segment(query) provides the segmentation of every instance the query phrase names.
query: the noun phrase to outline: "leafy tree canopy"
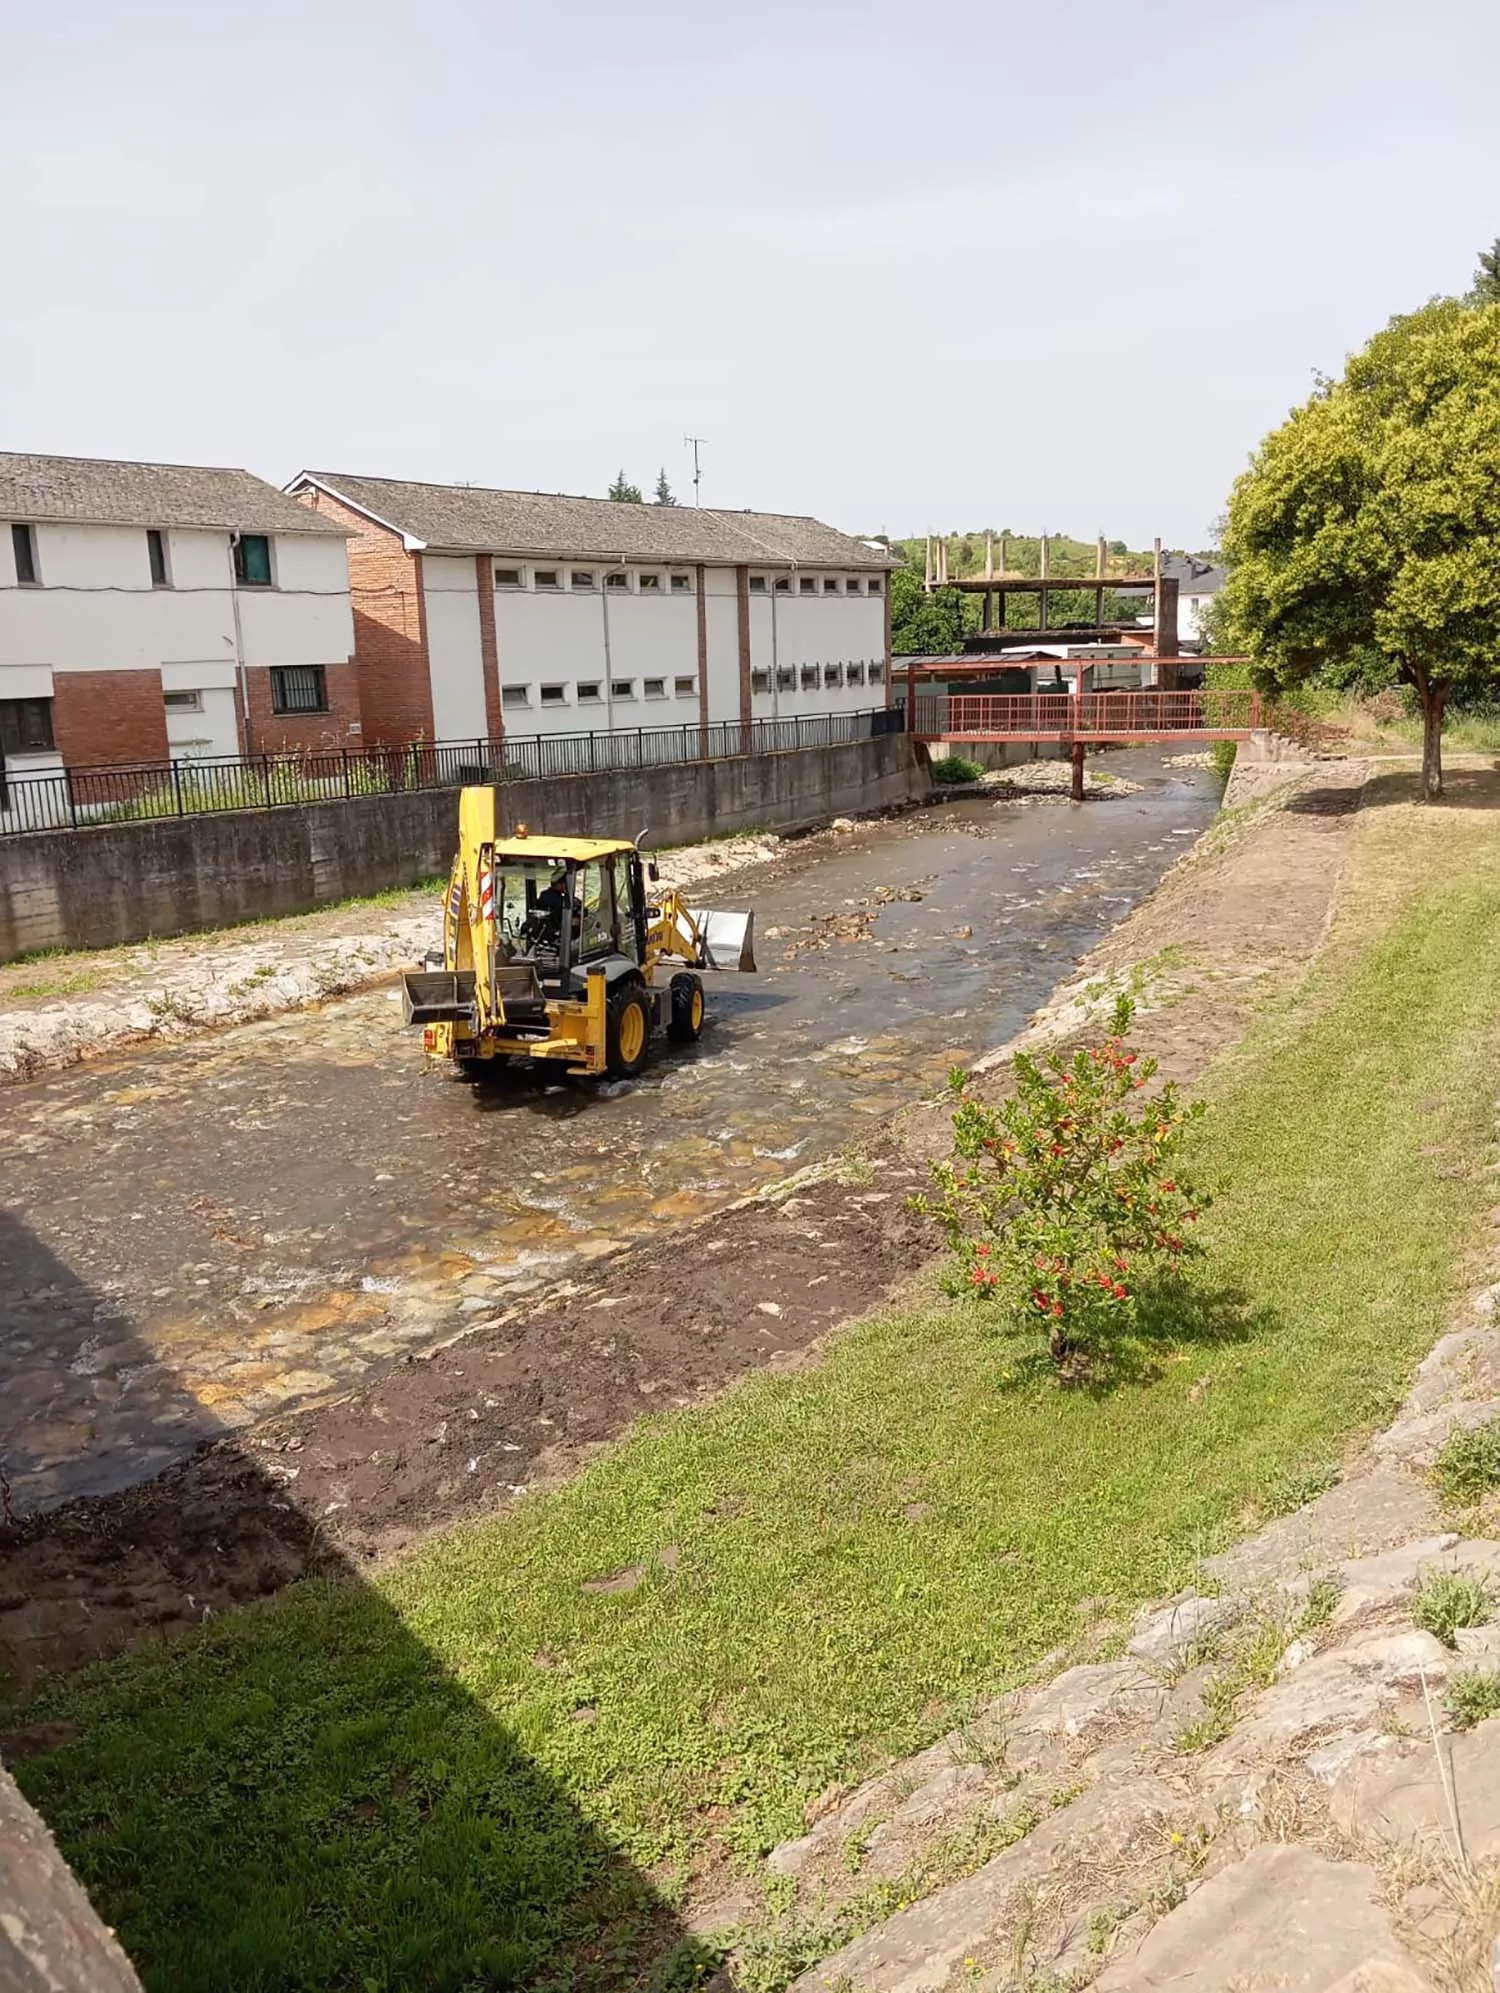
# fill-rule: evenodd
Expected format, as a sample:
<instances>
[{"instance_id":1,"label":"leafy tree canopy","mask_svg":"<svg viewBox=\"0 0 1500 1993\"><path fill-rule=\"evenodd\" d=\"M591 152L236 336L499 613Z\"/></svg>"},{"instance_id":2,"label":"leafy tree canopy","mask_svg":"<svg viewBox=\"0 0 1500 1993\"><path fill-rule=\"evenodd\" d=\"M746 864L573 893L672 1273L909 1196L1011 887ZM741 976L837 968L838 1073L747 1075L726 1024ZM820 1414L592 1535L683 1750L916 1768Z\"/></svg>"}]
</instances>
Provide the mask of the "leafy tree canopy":
<instances>
[{"instance_id":1,"label":"leafy tree canopy","mask_svg":"<svg viewBox=\"0 0 1500 1993\"><path fill-rule=\"evenodd\" d=\"M1469 299L1470 303L1478 305L1500 302L1500 237L1488 249L1481 251Z\"/></svg>"},{"instance_id":2,"label":"leafy tree canopy","mask_svg":"<svg viewBox=\"0 0 1500 1993\"><path fill-rule=\"evenodd\" d=\"M961 650L964 624L963 600L957 590L943 588L929 594L924 587L922 575L910 566L895 570L890 577L891 601L892 650L903 655L949 655Z\"/></svg>"},{"instance_id":3,"label":"leafy tree canopy","mask_svg":"<svg viewBox=\"0 0 1500 1993\"><path fill-rule=\"evenodd\" d=\"M607 493L609 500L616 502L642 503L642 493L640 488L630 483L622 466Z\"/></svg>"},{"instance_id":4,"label":"leafy tree canopy","mask_svg":"<svg viewBox=\"0 0 1500 1993\"><path fill-rule=\"evenodd\" d=\"M1424 720L1423 789L1428 798L1441 793L1441 719L1450 694L1469 699L1500 688L1500 307L1443 298L1393 322L1265 440L1232 492L1223 550L1232 572L1223 594L1228 633L1255 656L1255 676L1264 689L1285 689L1321 672L1372 686L1398 682L1414 687Z\"/></svg>"},{"instance_id":5,"label":"leafy tree canopy","mask_svg":"<svg viewBox=\"0 0 1500 1993\"><path fill-rule=\"evenodd\" d=\"M671 490L664 467L659 472L654 492L653 503L662 506L676 506L678 502Z\"/></svg>"}]
</instances>

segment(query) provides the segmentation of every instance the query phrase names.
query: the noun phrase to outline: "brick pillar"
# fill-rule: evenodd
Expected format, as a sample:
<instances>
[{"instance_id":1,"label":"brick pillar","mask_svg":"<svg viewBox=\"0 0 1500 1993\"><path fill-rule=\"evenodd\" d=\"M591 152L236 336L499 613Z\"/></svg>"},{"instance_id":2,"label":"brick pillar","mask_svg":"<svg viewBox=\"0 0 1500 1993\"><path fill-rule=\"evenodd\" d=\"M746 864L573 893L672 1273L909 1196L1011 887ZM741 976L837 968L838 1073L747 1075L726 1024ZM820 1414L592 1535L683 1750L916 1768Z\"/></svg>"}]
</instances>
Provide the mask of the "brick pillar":
<instances>
[{"instance_id":1,"label":"brick pillar","mask_svg":"<svg viewBox=\"0 0 1500 1993\"><path fill-rule=\"evenodd\" d=\"M753 715L751 680L751 635L748 566L740 565L735 568L736 587L738 641L740 716L742 726L749 728Z\"/></svg>"},{"instance_id":2,"label":"brick pillar","mask_svg":"<svg viewBox=\"0 0 1500 1993\"><path fill-rule=\"evenodd\" d=\"M708 664L708 627L706 593L706 567L701 561L696 567L696 622L699 723L702 737L701 752L707 753L707 732L710 722Z\"/></svg>"},{"instance_id":3,"label":"brick pillar","mask_svg":"<svg viewBox=\"0 0 1500 1993\"><path fill-rule=\"evenodd\" d=\"M430 655L425 597L424 556L419 552L412 555L413 586L416 600L418 635L418 652L425 681L426 709L430 717L432 710L432 693ZM434 739L436 734L435 720L431 720L431 729Z\"/></svg>"},{"instance_id":4,"label":"brick pillar","mask_svg":"<svg viewBox=\"0 0 1500 1993\"><path fill-rule=\"evenodd\" d=\"M487 732L490 739L496 741L503 739L503 714L498 673L498 653L496 629L493 556L481 554L475 557L476 581L478 591L481 652Z\"/></svg>"}]
</instances>

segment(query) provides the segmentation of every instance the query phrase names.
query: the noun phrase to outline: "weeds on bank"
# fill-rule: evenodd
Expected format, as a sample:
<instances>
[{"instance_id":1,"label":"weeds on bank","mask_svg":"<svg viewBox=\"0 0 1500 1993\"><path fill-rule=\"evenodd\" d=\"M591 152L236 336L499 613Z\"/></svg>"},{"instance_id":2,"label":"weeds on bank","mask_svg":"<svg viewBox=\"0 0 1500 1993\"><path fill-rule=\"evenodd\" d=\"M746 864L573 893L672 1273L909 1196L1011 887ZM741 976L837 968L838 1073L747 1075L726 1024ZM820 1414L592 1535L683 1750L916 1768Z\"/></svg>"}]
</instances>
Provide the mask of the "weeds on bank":
<instances>
[{"instance_id":1,"label":"weeds on bank","mask_svg":"<svg viewBox=\"0 0 1500 1993\"><path fill-rule=\"evenodd\" d=\"M1456 1428L1451 1432L1437 1455L1433 1471L1433 1480L1444 1500L1454 1507L1472 1507L1500 1485L1500 1417L1473 1427Z\"/></svg>"},{"instance_id":2,"label":"weeds on bank","mask_svg":"<svg viewBox=\"0 0 1500 1993\"><path fill-rule=\"evenodd\" d=\"M1444 1705L1451 1724L1456 1730L1466 1730L1491 1717L1500 1714L1500 1670L1460 1670L1450 1677L1444 1696Z\"/></svg>"},{"instance_id":3,"label":"weeds on bank","mask_svg":"<svg viewBox=\"0 0 1500 1993\"><path fill-rule=\"evenodd\" d=\"M1418 1628L1430 1632L1450 1648L1456 1647L1457 1630L1485 1625L1493 1616L1494 1601L1487 1587L1474 1578L1451 1572L1437 1572L1426 1577L1413 1597L1412 1617Z\"/></svg>"}]
</instances>

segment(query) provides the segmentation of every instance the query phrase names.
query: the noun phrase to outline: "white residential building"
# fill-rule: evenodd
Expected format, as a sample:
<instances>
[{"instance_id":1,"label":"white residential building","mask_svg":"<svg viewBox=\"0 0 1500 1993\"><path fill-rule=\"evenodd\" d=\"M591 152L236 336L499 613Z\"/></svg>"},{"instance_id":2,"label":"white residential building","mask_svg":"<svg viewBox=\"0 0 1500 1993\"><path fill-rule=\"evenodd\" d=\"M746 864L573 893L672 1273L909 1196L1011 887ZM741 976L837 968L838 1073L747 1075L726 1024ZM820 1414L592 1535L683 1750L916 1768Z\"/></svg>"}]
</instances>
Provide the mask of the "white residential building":
<instances>
[{"instance_id":1,"label":"white residential building","mask_svg":"<svg viewBox=\"0 0 1500 1993\"><path fill-rule=\"evenodd\" d=\"M888 697L890 555L809 518L406 482L330 472L303 472L287 487L311 512L347 530L366 737L372 742L447 741L849 712L886 705Z\"/></svg>"},{"instance_id":2,"label":"white residential building","mask_svg":"<svg viewBox=\"0 0 1500 1993\"><path fill-rule=\"evenodd\" d=\"M0 747L7 775L202 756L360 745L362 734L344 532L244 470L0 454Z\"/></svg>"}]
</instances>

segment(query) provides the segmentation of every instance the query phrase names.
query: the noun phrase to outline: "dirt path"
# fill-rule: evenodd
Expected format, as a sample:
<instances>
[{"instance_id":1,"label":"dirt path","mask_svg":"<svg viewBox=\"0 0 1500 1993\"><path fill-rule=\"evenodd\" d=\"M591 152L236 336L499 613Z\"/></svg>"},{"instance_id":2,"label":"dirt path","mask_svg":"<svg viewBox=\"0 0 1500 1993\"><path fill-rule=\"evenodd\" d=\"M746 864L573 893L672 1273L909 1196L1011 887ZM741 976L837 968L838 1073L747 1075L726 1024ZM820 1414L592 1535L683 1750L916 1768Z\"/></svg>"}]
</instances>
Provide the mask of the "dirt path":
<instances>
[{"instance_id":1,"label":"dirt path","mask_svg":"<svg viewBox=\"0 0 1500 1993\"><path fill-rule=\"evenodd\" d=\"M943 1138L942 1110L917 1107L851 1163L817 1165L691 1227L611 1256L363 1387L220 1442L169 1474L123 1495L69 1506L8 1529L0 1578L0 1652L23 1681L40 1668L63 1669L277 1587L310 1569L366 1568L435 1529L565 1474L644 1412L692 1403L754 1366L801 1361L837 1323L870 1308L924 1262L932 1242L904 1205ZM1359 797L1362 768L1347 763L1268 803L1230 837L1213 830L1058 991L1034 1028L1065 1036L1080 1026L1080 995L1091 982L1145 965L1143 1037L1172 1076L1191 1077L1239 1033L1257 995L1305 967L1328 929Z\"/></svg>"}]
</instances>

